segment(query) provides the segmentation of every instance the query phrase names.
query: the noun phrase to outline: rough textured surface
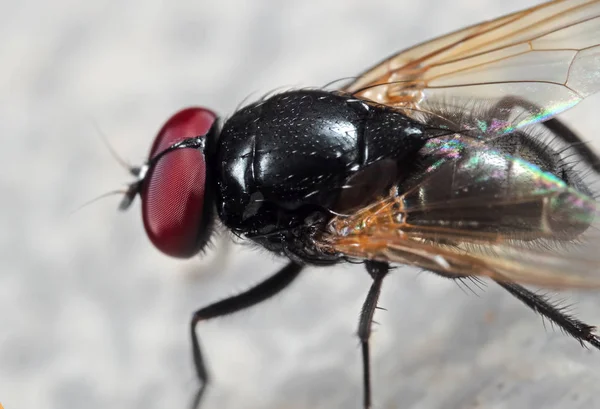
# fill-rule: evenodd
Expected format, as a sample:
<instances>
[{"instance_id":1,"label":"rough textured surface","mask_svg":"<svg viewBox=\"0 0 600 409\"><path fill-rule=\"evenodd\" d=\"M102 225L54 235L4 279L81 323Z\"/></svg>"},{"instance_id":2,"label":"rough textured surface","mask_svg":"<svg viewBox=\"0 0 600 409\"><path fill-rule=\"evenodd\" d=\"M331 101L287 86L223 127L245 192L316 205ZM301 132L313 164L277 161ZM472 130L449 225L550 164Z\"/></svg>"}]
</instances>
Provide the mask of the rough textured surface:
<instances>
[{"instance_id":1,"label":"rough textured surface","mask_svg":"<svg viewBox=\"0 0 600 409\"><path fill-rule=\"evenodd\" d=\"M196 387L188 337L188 321L194 308L246 288L283 264L262 252L227 243L227 237L215 239L215 248L203 260L175 261L156 252L145 237L138 208L124 214L116 213L117 197L105 199L71 215L80 204L129 180L100 141L98 127L124 157L138 163L146 156L152 138L167 117L184 106L202 103L228 116L245 97L255 98L280 86L314 86L354 74L391 53L435 35L535 3L529 0L389 1L325 0L311 2L251 1L110 1L3 1L0 7L0 109L2 210L0 220L0 402L8 408L186 408ZM600 352L581 349L573 340L543 327L539 318L492 284L475 296L449 282L402 267L385 281L378 322L372 350L375 403L376 408L599 408ZM347 267L309 270L288 292L250 311L203 325L200 330L214 382L206 395L205 408L359 408L361 396L361 370L355 330L359 309L370 281L360 267ZM564 117L589 139L597 138L597 98L592 98ZM585 320L600 325L600 302L597 295L568 294Z\"/></svg>"}]
</instances>

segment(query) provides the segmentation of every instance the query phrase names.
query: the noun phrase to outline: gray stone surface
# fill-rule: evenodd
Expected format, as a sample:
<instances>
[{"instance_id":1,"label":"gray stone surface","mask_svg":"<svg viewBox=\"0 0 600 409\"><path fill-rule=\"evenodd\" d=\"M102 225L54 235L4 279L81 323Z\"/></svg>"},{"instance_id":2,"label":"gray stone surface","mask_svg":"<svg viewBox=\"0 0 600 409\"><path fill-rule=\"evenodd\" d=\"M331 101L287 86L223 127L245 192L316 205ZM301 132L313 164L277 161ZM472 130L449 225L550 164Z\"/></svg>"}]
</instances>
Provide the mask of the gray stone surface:
<instances>
[{"instance_id":1,"label":"gray stone surface","mask_svg":"<svg viewBox=\"0 0 600 409\"><path fill-rule=\"evenodd\" d=\"M186 408L196 386L188 337L188 321L194 308L247 288L283 264L263 252L228 243L227 235L217 239L207 257L184 262L167 258L154 250L144 235L137 205L125 215L116 212L118 197L104 199L76 213L70 213L88 199L119 187L130 179L103 147L98 128L122 155L135 163L143 160L155 133L169 115L187 105L204 104L228 116L245 97L255 98L280 86L314 86L355 74L393 52L433 36L535 3L530 0L385 1L329 0L299 2L267 1L113 1L26 0L0 2L0 192L0 400L6 409ZM385 283L377 331L373 340L373 375L376 408L489 408L599 408L600 353L580 348L575 341L543 327L539 318L492 284L477 297L449 282L401 267ZM290 290L258 308L203 325L200 331L214 383L206 395L205 408L360 408L361 391L360 354L354 334L360 306L370 281L360 267L345 267L309 270ZM594 143L598 142L598 98L591 98L564 117ZM600 325L598 294L567 294L583 318Z\"/></svg>"}]
</instances>

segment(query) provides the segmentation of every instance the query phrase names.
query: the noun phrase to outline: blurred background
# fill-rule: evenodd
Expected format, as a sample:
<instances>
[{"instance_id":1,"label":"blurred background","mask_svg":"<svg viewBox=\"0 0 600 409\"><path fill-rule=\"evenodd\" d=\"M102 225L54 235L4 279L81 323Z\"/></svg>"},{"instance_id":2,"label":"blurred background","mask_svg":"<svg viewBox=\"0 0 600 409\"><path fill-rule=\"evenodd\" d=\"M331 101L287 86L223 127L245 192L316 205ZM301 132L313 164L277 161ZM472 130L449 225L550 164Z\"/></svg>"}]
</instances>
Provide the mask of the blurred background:
<instances>
[{"instance_id":1,"label":"blurred background","mask_svg":"<svg viewBox=\"0 0 600 409\"><path fill-rule=\"evenodd\" d=\"M194 309L245 289L277 270L284 261L230 242L226 235L214 239L214 248L203 259L171 260L154 249L144 234L138 200L128 213L117 213L118 196L107 198L73 213L83 203L103 193L123 187L131 179L100 140L102 133L128 162L142 163L156 132L170 115L188 105L204 105L227 117L246 98L252 100L279 87L316 86L356 74L394 52L437 35L537 3L530 0L417 0L224 1L95 0L9 1L0 2L0 185L2 189L0 228L0 402L7 408L188 408L197 385L192 364L188 324ZM376 408L585 408L599 407L600 351L588 351L569 338L542 325L541 319L493 284L482 290L460 288L455 283L402 267L386 279L376 320L380 322L372 341L374 404ZM274 299L248 311L201 325L199 331L213 381L205 396L203 408L360 408L362 398L360 352L355 334L359 310L371 281L359 265L308 270L290 289ZM597 109L600 99L594 96L563 116L576 130L599 146ZM583 320L600 325L600 301L597 295L565 293Z\"/></svg>"}]
</instances>

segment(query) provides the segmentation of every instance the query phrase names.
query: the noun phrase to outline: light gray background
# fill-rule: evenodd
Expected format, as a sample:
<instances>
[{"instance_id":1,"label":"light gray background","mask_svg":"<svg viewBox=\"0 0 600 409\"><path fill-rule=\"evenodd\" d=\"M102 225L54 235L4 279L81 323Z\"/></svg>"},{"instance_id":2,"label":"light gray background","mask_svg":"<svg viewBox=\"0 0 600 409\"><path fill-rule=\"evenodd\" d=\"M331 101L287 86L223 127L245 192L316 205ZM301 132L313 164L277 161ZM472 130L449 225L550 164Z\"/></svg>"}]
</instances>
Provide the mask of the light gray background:
<instances>
[{"instance_id":1,"label":"light gray background","mask_svg":"<svg viewBox=\"0 0 600 409\"><path fill-rule=\"evenodd\" d=\"M282 261L218 238L205 260L175 261L157 252L145 238L137 203L125 214L116 213L118 197L108 198L71 215L80 204L130 180L101 143L98 127L124 157L137 164L143 160L157 130L170 115L184 106L202 104L228 116L247 95L252 99L281 86L314 86L355 74L393 52L436 35L530 5L535 1L456 0L318 1L117 1L4 1L0 6L0 183L2 203L0 218L0 399L5 408L186 408L196 388L188 337L188 323L193 309L246 288L281 267ZM373 340L373 378L376 408L600 408L600 351L584 351L575 341L543 327L540 318L493 285L476 296L450 282L402 267L386 280L381 305L389 310L376 313L379 326ZM309 270L289 291L253 310L203 325L200 332L213 379L203 408L359 408L362 402L360 355L354 335L359 309L371 281L359 266ZM563 116L590 140L598 140L598 98L592 98ZM586 321L600 325L600 303L597 294L566 294Z\"/></svg>"}]
</instances>

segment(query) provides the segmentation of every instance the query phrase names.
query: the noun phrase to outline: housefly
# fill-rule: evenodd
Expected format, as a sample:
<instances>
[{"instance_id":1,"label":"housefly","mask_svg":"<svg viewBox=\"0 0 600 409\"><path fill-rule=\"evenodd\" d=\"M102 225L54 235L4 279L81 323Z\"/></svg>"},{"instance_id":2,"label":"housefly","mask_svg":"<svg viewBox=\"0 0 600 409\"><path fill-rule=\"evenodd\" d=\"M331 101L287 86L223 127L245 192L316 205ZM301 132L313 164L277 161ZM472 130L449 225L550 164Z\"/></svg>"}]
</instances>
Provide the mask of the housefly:
<instances>
[{"instance_id":1,"label":"housefly","mask_svg":"<svg viewBox=\"0 0 600 409\"><path fill-rule=\"evenodd\" d=\"M448 34L393 55L334 92L321 89L297 89L273 94L238 110L222 124L211 110L195 107L182 110L169 119L155 138L146 164L131 171L138 178L130 186L120 207L125 210L139 193L143 220L148 237L159 250L173 257L189 258L204 249L217 220L235 235L289 260L286 266L250 290L195 311L190 325L194 363L201 385L194 404L198 404L209 379L195 328L199 322L245 309L265 300L289 286L306 266L362 262L373 280L360 315L358 334L361 341L365 408L371 407L369 341L372 320L383 280L393 264L412 265L450 279L487 277L581 342L600 349L600 340L592 327L569 315L546 298L523 287L529 285L559 289L600 287L600 207L593 188L600 175L600 158L556 116L600 89L600 0L556 0Z\"/></svg>"}]
</instances>

